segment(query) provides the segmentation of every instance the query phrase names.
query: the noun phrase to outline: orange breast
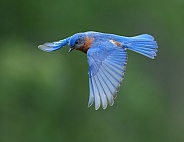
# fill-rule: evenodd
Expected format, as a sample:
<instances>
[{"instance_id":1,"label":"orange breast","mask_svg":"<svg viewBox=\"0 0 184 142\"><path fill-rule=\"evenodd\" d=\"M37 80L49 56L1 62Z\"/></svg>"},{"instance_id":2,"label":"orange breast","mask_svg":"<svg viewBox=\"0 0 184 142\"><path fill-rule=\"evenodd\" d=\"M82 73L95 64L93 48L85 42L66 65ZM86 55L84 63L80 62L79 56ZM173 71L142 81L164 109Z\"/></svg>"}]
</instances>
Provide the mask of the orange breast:
<instances>
[{"instance_id":1,"label":"orange breast","mask_svg":"<svg viewBox=\"0 0 184 142\"><path fill-rule=\"evenodd\" d=\"M82 46L80 48L76 49L85 53L87 53L88 49L89 49L91 44L93 40L93 38L89 38L87 35L86 38Z\"/></svg>"}]
</instances>

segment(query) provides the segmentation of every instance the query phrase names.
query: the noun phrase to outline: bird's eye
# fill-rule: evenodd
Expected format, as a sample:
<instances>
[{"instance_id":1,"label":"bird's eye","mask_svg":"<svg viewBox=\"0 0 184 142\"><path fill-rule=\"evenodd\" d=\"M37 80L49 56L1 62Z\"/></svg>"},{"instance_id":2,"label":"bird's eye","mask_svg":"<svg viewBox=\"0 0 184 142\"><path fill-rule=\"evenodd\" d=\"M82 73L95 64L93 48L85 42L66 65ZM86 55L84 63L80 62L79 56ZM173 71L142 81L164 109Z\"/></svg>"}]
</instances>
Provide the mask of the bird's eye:
<instances>
[{"instance_id":1,"label":"bird's eye","mask_svg":"<svg viewBox=\"0 0 184 142\"><path fill-rule=\"evenodd\" d=\"M80 40L79 39L75 41L75 44L79 44L80 42Z\"/></svg>"}]
</instances>

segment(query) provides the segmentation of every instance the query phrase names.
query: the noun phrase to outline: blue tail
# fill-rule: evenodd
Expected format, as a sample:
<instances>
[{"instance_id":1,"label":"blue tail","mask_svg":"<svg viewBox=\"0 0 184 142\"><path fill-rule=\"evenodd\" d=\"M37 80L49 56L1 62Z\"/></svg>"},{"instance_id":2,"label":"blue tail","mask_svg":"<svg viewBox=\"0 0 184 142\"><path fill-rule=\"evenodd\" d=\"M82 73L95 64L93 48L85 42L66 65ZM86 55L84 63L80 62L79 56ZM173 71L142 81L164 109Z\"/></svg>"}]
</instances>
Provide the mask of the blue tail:
<instances>
[{"instance_id":1,"label":"blue tail","mask_svg":"<svg viewBox=\"0 0 184 142\"><path fill-rule=\"evenodd\" d=\"M143 35L140 35L132 37L128 37L127 41L124 46L128 49L134 51L143 55L152 59L154 59L154 58L156 55L157 49L158 47L156 41L154 41L154 37L150 36L152 35L145 34L141 34Z\"/></svg>"},{"instance_id":2,"label":"blue tail","mask_svg":"<svg viewBox=\"0 0 184 142\"><path fill-rule=\"evenodd\" d=\"M44 51L47 52L51 52L59 49L64 46L68 43L69 38L67 38L56 42L46 43L42 44L44 45L39 45L38 47L39 49Z\"/></svg>"}]
</instances>

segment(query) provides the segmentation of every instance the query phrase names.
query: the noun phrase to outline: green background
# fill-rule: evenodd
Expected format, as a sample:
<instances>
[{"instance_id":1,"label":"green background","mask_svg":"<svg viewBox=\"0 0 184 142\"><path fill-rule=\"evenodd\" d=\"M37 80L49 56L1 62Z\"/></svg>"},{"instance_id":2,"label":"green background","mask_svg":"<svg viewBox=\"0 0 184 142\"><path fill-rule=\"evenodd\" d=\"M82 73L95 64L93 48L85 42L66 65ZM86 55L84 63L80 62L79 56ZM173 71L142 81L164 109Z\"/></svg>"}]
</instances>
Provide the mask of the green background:
<instances>
[{"instance_id":1,"label":"green background","mask_svg":"<svg viewBox=\"0 0 184 142\"><path fill-rule=\"evenodd\" d=\"M91 1L79 0L55 0L51 1L47 0L0 0L0 66L0 142L145 142L184 142L184 46L184 0L156 0L152 1L144 0L95 0ZM128 62L125 77L117 98L113 107L109 107L105 110L94 111L94 106L88 108L87 104L89 91L88 82L86 54L76 51L68 54L68 46L62 49L52 53L41 52L36 46L45 42L56 41L68 37L75 33L91 30L128 36L132 36L144 33L148 33L154 36L159 46L159 51L154 61L131 51L128 51Z\"/></svg>"}]
</instances>

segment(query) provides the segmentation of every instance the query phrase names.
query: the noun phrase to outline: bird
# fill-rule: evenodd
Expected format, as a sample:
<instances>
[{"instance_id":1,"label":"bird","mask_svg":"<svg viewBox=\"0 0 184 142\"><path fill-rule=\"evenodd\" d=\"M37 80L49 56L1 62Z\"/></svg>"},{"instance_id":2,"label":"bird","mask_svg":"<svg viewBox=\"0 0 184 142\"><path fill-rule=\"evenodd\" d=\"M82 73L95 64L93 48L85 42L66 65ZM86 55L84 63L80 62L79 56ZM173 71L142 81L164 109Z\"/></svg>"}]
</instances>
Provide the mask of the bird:
<instances>
[{"instance_id":1,"label":"bird","mask_svg":"<svg viewBox=\"0 0 184 142\"><path fill-rule=\"evenodd\" d=\"M117 93L124 77L125 71L126 66L128 57L127 56L127 49L138 53L152 59L156 56L156 52L158 51L158 47L157 43L154 39L154 37L148 34L142 34L135 36L130 37L113 34L98 32L92 31L88 31L84 32L77 33L71 36L61 40L55 42L45 43L43 45L39 45L38 48L46 52L51 52L59 49L67 45L68 45L69 49L68 53L69 52L76 50L80 51L86 54L87 58L88 66L89 90L89 94L88 107L89 107L94 103L95 110L99 110L100 106L104 109L106 109L108 105L112 106L117 95Z\"/></svg>"}]
</instances>

